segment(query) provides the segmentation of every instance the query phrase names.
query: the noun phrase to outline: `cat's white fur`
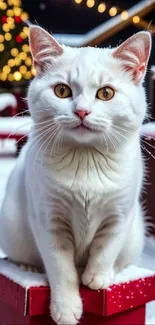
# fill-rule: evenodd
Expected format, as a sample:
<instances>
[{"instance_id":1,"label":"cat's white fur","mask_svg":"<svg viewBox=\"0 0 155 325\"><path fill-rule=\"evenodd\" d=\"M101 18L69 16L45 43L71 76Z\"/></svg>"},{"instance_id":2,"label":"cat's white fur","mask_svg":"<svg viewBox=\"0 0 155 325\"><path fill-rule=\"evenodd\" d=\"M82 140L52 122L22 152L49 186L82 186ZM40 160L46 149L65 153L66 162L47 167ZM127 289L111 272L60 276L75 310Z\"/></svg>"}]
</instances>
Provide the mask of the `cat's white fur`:
<instances>
[{"instance_id":1,"label":"cat's white fur","mask_svg":"<svg viewBox=\"0 0 155 325\"><path fill-rule=\"evenodd\" d=\"M12 261L38 265L44 264L52 292L51 301L51 315L58 324L76 324L82 315L82 303L79 294L79 277L83 284L93 289L107 288L114 280L115 273L128 264L136 262L143 248L145 230L142 211L139 200L143 176L143 163L140 147L139 130L146 113L146 100L142 83L150 53L151 41L149 33L143 32L136 34L121 45L115 49L83 48L72 48L61 46L46 32L41 28L33 26L30 32L30 43L35 65L37 70L37 75L30 85L28 95L28 104L34 123L31 134L18 159L15 167L9 179L7 189L0 216L0 245ZM115 95L110 101L104 101L96 98L97 90L107 84L115 89ZM54 85L64 83L70 86L72 90L72 97L64 99L58 98L54 92ZM82 123L90 129L76 128L82 122L75 112L79 109L90 111Z\"/></svg>"}]
</instances>

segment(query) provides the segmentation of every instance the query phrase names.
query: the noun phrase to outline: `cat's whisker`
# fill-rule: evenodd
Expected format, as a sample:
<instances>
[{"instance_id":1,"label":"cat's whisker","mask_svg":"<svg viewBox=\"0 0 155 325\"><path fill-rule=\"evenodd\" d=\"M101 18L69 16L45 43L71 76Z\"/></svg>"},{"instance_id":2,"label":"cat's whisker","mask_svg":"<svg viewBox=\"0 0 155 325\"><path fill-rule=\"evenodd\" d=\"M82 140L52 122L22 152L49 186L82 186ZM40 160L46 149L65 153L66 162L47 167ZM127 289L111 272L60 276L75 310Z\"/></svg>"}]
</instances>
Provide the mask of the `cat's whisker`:
<instances>
[{"instance_id":1,"label":"cat's whisker","mask_svg":"<svg viewBox=\"0 0 155 325\"><path fill-rule=\"evenodd\" d=\"M142 139L143 142L152 148L155 149L155 146L152 145L148 142Z\"/></svg>"},{"instance_id":2,"label":"cat's whisker","mask_svg":"<svg viewBox=\"0 0 155 325\"><path fill-rule=\"evenodd\" d=\"M46 145L44 150L43 150L41 162L41 168L43 172L43 160L47 149L53 139L51 136L51 134L50 134L45 141L42 146L44 146L46 143L47 141L47 145Z\"/></svg>"},{"instance_id":3,"label":"cat's whisker","mask_svg":"<svg viewBox=\"0 0 155 325\"><path fill-rule=\"evenodd\" d=\"M45 125L45 126L42 127L37 130L35 129L36 130L32 129L34 130L30 130L30 132L26 134L21 137L20 138L17 142L16 140L17 145L23 138L24 140L27 136L37 133L35 132L39 132L43 130L47 127L51 125L51 121L50 123ZM16 133L12 133L10 136L15 134Z\"/></svg>"},{"instance_id":4,"label":"cat's whisker","mask_svg":"<svg viewBox=\"0 0 155 325\"><path fill-rule=\"evenodd\" d=\"M11 115L11 119L14 119L16 117L22 115L20 116L24 116L24 112L25 113L29 112L30 113L29 109L25 110L16 114L12 116Z\"/></svg>"},{"instance_id":5,"label":"cat's whisker","mask_svg":"<svg viewBox=\"0 0 155 325\"><path fill-rule=\"evenodd\" d=\"M33 145L30 150L28 154L28 157L26 158L28 158L32 151L39 142L40 141L41 141L44 136L46 136L47 133L52 130L53 126L53 124L51 127L46 130L42 132L38 135L35 136L37 137L35 137L30 140L31 142L36 141L39 137L39 140L33 144Z\"/></svg>"},{"instance_id":6,"label":"cat's whisker","mask_svg":"<svg viewBox=\"0 0 155 325\"><path fill-rule=\"evenodd\" d=\"M113 128L117 129L126 133L130 135L131 133L132 135L131 131L130 131L125 128L115 125L113 125Z\"/></svg>"},{"instance_id":7,"label":"cat's whisker","mask_svg":"<svg viewBox=\"0 0 155 325\"><path fill-rule=\"evenodd\" d=\"M108 138L114 149L115 151L116 149L116 147L114 142L112 138L111 137L110 133L106 133Z\"/></svg>"},{"instance_id":8,"label":"cat's whisker","mask_svg":"<svg viewBox=\"0 0 155 325\"><path fill-rule=\"evenodd\" d=\"M115 133L119 134L118 135L126 140L128 140L126 136L122 134L122 133L115 130Z\"/></svg>"},{"instance_id":9,"label":"cat's whisker","mask_svg":"<svg viewBox=\"0 0 155 325\"><path fill-rule=\"evenodd\" d=\"M30 124L30 126L33 126L34 125L32 120L31 120L28 122L23 124L17 128L16 128L14 132L12 132L8 135L6 139L10 139L9 138L17 133L17 131ZM42 121L42 122L35 123L35 126L39 126L40 125L45 124L45 127L48 122L46 119L46 121ZM27 136L30 132L34 132L30 129L27 133ZM50 118L49 120L50 124L52 122Z\"/></svg>"},{"instance_id":10,"label":"cat's whisker","mask_svg":"<svg viewBox=\"0 0 155 325\"><path fill-rule=\"evenodd\" d=\"M57 144L57 140L59 132L59 129L57 129L57 131L56 129L53 137L54 137L53 145L52 143L51 153L50 154L55 156L56 148Z\"/></svg>"},{"instance_id":11,"label":"cat's whisker","mask_svg":"<svg viewBox=\"0 0 155 325\"><path fill-rule=\"evenodd\" d=\"M155 158L155 156L145 147L141 145L142 149L148 153L154 160Z\"/></svg>"},{"instance_id":12,"label":"cat's whisker","mask_svg":"<svg viewBox=\"0 0 155 325\"><path fill-rule=\"evenodd\" d=\"M35 155L33 163L33 170L35 173L34 167L37 157L42 148L47 141L47 139L52 138L52 134L51 132L48 138L45 139L45 140L41 145ZM46 131L45 136L50 132L53 130L53 126L51 127L47 130ZM38 142L42 140L44 136L42 136L37 142L36 144L40 143Z\"/></svg>"}]
</instances>

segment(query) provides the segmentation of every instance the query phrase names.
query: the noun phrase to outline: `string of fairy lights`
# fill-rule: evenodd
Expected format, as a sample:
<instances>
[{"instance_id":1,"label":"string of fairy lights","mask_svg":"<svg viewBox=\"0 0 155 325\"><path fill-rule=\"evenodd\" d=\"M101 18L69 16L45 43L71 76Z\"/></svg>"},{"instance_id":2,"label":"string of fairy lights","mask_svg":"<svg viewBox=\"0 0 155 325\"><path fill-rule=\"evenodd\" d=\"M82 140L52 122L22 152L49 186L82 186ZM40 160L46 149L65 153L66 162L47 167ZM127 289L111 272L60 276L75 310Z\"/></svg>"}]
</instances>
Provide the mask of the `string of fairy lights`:
<instances>
[{"instance_id":1,"label":"string of fairy lights","mask_svg":"<svg viewBox=\"0 0 155 325\"><path fill-rule=\"evenodd\" d=\"M102 14L106 12L108 12L109 16L112 17L116 16L118 14L122 15L121 16L122 21L128 19L128 11L126 10L122 10L121 8L114 6L109 6L109 4L107 3L96 0L73 0L77 5L84 4L85 4L87 8L92 9L90 8L95 8L98 12L98 13ZM138 24L140 20L140 17L138 16L134 16L132 19L133 23Z\"/></svg>"},{"instance_id":2,"label":"string of fairy lights","mask_svg":"<svg viewBox=\"0 0 155 325\"><path fill-rule=\"evenodd\" d=\"M1 28L2 32L0 34L0 53L1 57L5 59L5 56L9 54L9 59L1 69L0 74L0 81L21 81L21 79L30 80L35 74L35 70L32 65L32 59L30 53L29 45L26 42L28 37L29 29L27 25L26 27L23 23L27 21L29 17L27 13L21 7L21 0L11 0L3 1L5 0L0 0L0 10L2 14L1 19ZM10 49L10 51L8 54L8 48L7 42L14 40L14 47ZM21 31L14 36L18 24L21 24Z\"/></svg>"}]
</instances>

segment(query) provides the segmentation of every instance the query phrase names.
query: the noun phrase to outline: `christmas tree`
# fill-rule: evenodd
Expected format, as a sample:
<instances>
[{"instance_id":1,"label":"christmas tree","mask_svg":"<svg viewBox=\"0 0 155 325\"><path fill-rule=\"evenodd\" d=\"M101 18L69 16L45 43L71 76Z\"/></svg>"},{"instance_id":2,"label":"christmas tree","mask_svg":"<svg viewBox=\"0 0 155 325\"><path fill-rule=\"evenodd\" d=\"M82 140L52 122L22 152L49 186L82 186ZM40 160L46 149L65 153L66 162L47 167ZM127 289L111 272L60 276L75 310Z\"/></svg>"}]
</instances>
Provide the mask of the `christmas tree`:
<instances>
[{"instance_id":1,"label":"christmas tree","mask_svg":"<svg viewBox=\"0 0 155 325\"><path fill-rule=\"evenodd\" d=\"M21 4L21 0L0 0L0 80L3 81L9 81L7 82L29 80L35 74L35 70L32 66L32 59L30 53L28 42L28 37L29 29L25 22L28 20L28 14L22 9Z\"/></svg>"}]
</instances>

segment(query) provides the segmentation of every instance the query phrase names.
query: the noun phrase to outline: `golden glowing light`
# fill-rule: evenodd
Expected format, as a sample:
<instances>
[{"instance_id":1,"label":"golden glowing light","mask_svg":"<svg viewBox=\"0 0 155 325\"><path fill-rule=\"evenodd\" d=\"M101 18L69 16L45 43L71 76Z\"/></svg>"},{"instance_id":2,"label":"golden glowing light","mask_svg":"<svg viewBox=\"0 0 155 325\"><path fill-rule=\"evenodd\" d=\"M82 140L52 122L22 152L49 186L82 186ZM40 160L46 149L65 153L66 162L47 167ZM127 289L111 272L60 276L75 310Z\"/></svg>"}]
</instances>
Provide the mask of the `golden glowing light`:
<instances>
[{"instance_id":1,"label":"golden glowing light","mask_svg":"<svg viewBox=\"0 0 155 325\"><path fill-rule=\"evenodd\" d=\"M4 36L2 35L0 35L0 43L3 43L4 39Z\"/></svg>"},{"instance_id":2,"label":"golden glowing light","mask_svg":"<svg viewBox=\"0 0 155 325\"><path fill-rule=\"evenodd\" d=\"M29 45L28 44L24 44L22 47L22 50L25 52L29 52L30 50Z\"/></svg>"},{"instance_id":3,"label":"golden glowing light","mask_svg":"<svg viewBox=\"0 0 155 325\"><path fill-rule=\"evenodd\" d=\"M99 4L97 9L99 13L103 13L106 9L106 5L103 3L101 3Z\"/></svg>"},{"instance_id":4,"label":"golden glowing light","mask_svg":"<svg viewBox=\"0 0 155 325\"><path fill-rule=\"evenodd\" d=\"M82 1L83 0L73 0L78 4L80 4Z\"/></svg>"},{"instance_id":5,"label":"golden glowing light","mask_svg":"<svg viewBox=\"0 0 155 325\"><path fill-rule=\"evenodd\" d=\"M4 44L0 44L0 52L4 51L5 47L4 48Z\"/></svg>"},{"instance_id":6,"label":"golden glowing light","mask_svg":"<svg viewBox=\"0 0 155 325\"><path fill-rule=\"evenodd\" d=\"M95 4L95 0L87 0L86 4L88 8L90 8L94 7Z\"/></svg>"},{"instance_id":7,"label":"golden glowing light","mask_svg":"<svg viewBox=\"0 0 155 325\"><path fill-rule=\"evenodd\" d=\"M23 52L21 52L19 53L19 57L21 60L25 60L27 57L27 53Z\"/></svg>"},{"instance_id":8,"label":"golden glowing light","mask_svg":"<svg viewBox=\"0 0 155 325\"><path fill-rule=\"evenodd\" d=\"M20 37L24 39L28 37L27 36L24 32L21 32L20 35Z\"/></svg>"},{"instance_id":9,"label":"golden glowing light","mask_svg":"<svg viewBox=\"0 0 155 325\"><path fill-rule=\"evenodd\" d=\"M11 24L9 25L10 29L15 29L15 24Z\"/></svg>"},{"instance_id":10,"label":"golden glowing light","mask_svg":"<svg viewBox=\"0 0 155 325\"><path fill-rule=\"evenodd\" d=\"M135 22L135 24L139 23L140 19L140 17L138 16L134 16L132 20L134 24Z\"/></svg>"},{"instance_id":11,"label":"golden glowing light","mask_svg":"<svg viewBox=\"0 0 155 325\"><path fill-rule=\"evenodd\" d=\"M21 62L21 59L18 57L16 57L14 61L15 61L15 64L16 66L20 66Z\"/></svg>"},{"instance_id":12,"label":"golden glowing light","mask_svg":"<svg viewBox=\"0 0 155 325\"><path fill-rule=\"evenodd\" d=\"M11 70L9 66L5 65L3 68L3 71L5 74L9 74Z\"/></svg>"},{"instance_id":13,"label":"golden glowing light","mask_svg":"<svg viewBox=\"0 0 155 325\"><path fill-rule=\"evenodd\" d=\"M12 35L10 33L6 33L5 36L6 41L10 41L12 39Z\"/></svg>"},{"instance_id":14,"label":"golden glowing light","mask_svg":"<svg viewBox=\"0 0 155 325\"><path fill-rule=\"evenodd\" d=\"M14 7L13 10L15 16L20 16L22 12L22 9L19 7Z\"/></svg>"},{"instance_id":15,"label":"golden glowing light","mask_svg":"<svg viewBox=\"0 0 155 325\"><path fill-rule=\"evenodd\" d=\"M13 5L13 0L8 0L8 5L11 6Z\"/></svg>"},{"instance_id":16,"label":"golden glowing light","mask_svg":"<svg viewBox=\"0 0 155 325\"><path fill-rule=\"evenodd\" d=\"M7 20L7 22L9 26L13 24L14 24L15 20L14 22L14 18L10 17L8 17Z\"/></svg>"},{"instance_id":17,"label":"golden glowing light","mask_svg":"<svg viewBox=\"0 0 155 325\"><path fill-rule=\"evenodd\" d=\"M128 19L128 13L125 9L124 11L122 11L121 15L121 19L124 20Z\"/></svg>"},{"instance_id":18,"label":"golden glowing light","mask_svg":"<svg viewBox=\"0 0 155 325\"><path fill-rule=\"evenodd\" d=\"M10 28L8 24L6 23L5 22L2 26L2 28L5 32L9 32Z\"/></svg>"},{"instance_id":19,"label":"golden glowing light","mask_svg":"<svg viewBox=\"0 0 155 325\"><path fill-rule=\"evenodd\" d=\"M2 10L6 10L7 8L7 4L3 2L0 2L0 9Z\"/></svg>"},{"instance_id":20,"label":"golden glowing light","mask_svg":"<svg viewBox=\"0 0 155 325\"><path fill-rule=\"evenodd\" d=\"M32 76L35 76L36 74L36 69L33 67L31 70Z\"/></svg>"},{"instance_id":21,"label":"golden glowing light","mask_svg":"<svg viewBox=\"0 0 155 325\"><path fill-rule=\"evenodd\" d=\"M113 17L114 16L117 14L117 8L115 7L111 7L109 11L109 15Z\"/></svg>"},{"instance_id":22,"label":"golden glowing light","mask_svg":"<svg viewBox=\"0 0 155 325\"><path fill-rule=\"evenodd\" d=\"M10 17L14 16L14 13L12 9L8 9L7 12L6 12L8 17Z\"/></svg>"},{"instance_id":23,"label":"golden glowing light","mask_svg":"<svg viewBox=\"0 0 155 325\"><path fill-rule=\"evenodd\" d=\"M11 48L11 55L15 57L17 56L19 52L17 48L13 48L12 50Z\"/></svg>"},{"instance_id":24,"label":"golden glowing light","mask_svg":"<svg viewBox=\"0 0 155 325\"><path fill-rule=\"evenodd\" d=\"M7 76L3 71L0 75L0 79L3 81L6 81L7 80Z\"/></svg>"},{"instance_id":25,"label":"golden glowing light","mask_svg":"<svg viewBox=\"0 0 155 325\"><path fill-rule=\"evenodd\" d=\"M19 71L15 71L17 72L14 72L14 78L16 81L20 81L22 77L21 73Z\"/></svg>"},{"instance_id":26,"label":"golden glowing light","mask_svg":"<svg viewBox=\"0 0 155 325\"><path fill-rule=\"evenodd\" d=\"M13 0L14 7L15 6L21 6L21 0Z\"/></svg>"},{"instance_id":27,"label":"golden glowing light","mask_svg":"<svg viewBox=\"0 0 155 325\"><path fill-rule=\"evenodd\" d=\"M10 73L8 76L8 80L11 81L15 80L14 79L14 75Z\"/></svg>"},{"instance_id":28,"label":"golden glowing light","mask_svg":"<svg viewBox=\"0 0 155 325\"><path fill-rule=\"evenodd\" d=\"M21 14L21 18L23 21L27 21L29 17L27 13L26 12L22 12Z\"/></svg>"},{"instance_id":29,"label":"golden glowing light","mask_svg":"<svg viewBox=\"0 0 155 325\"><path fill-rule=\"evenodd\" d=\"M29 56L25 61L25 63L27 66L31 66L32 64L32 60Z\"/></svg>"},{"instance_id":30,"label":"golden glowing light","mask_svg":"<svg viewBox=\"0 0 155 325\"><path fill-rule=\"evenodd\" d=\"M29 27L25 26L23 29L23 32L26 33L24 34L28 36L29 34Z\"/></svg>"},{"instance_id":31,"label":"golden glowing light","mask_svg":"<svg viewBox=\"0 0 155 325\"><path fill-rule=\"evenodd\" d=\"M25 74L27 71L27 67L23 65L21 66L20 66L19 70L21 74Z\"/></svg>"},{"instance_id":32,"label":"golden glowing light","mask_svg":"<svg viewBox=\"0 0 155 325\"><path fill-rule=\"evenodd\" d=\"M13 59L9 59L8 62L8 66L10 67L14 67L15 65L15 61Z\"/></svg>"},{"instance_id":33,"label":"golden glowing light","mask_svg":"<svg viewBox=\"0 0 155 325\"><path fill-rule=\"evenodd\" d=\"M27 71L24 76L25 79L29 80L32 76L31 72L29 71Z\"/></svg>"}]
</instances>

